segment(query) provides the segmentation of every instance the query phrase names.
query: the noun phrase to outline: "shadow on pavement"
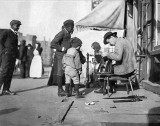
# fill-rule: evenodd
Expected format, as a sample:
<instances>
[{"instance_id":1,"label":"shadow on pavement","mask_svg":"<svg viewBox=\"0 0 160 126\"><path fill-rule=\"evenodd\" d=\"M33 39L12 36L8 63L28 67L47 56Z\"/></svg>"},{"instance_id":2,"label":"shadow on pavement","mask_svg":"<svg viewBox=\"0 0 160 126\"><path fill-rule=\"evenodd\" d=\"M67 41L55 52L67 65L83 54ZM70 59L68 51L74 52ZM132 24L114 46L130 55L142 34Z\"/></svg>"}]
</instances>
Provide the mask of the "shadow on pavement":
<instances>
[{"instance_id":1,"label":"shadow on pavement","mask_svg":"<svg viewBox=\"0 0 160 126\"><path fill-rule=\"evenodd\" d=\"M160 107L156 107L151 109L150 109L147 116L148 120L148 126L160 126Z\"/></svg>"},{"instance_id":2,"label":"shadow on pavement","mask_svg":"<svg viewBox=\"0 0 160 126\"><path fill-rule=\"evenodd\" d=\"M19 110L21 108L9 108L11 109L6 109L0 110L0 116L6 114L14 112Z\"/></svg>"},{"instance_id":3,"label":"shadow on pavement","mask_svg":"<svg viewBox=\"0 0 160 126\"><path fill-rule=\"evenodd\" d=\"M49 77L46 75L42 75L42 77L38 78L33 78L29 77L21 78L20 75L13 75L13 79L30 79L28 78L35 79L45 79Z\"/></svg>"},{"instance_id":4,"label":"shadow on pavement","mask_svg":"<svg viewBox=\"0 0 160 126\"><path fill-rule=\"evenodd\" d=\"M14 91L17 93L29 91L34 90L45 88L50 87L46 85L45 85L43 86L42 86L34 88L28 89L18 91Z\"/></svg>"},{"instance_id":5,"label":"shadow on pavement","mask_svg":"<svg viewBox=\"0 0 160 126\"><path fill-rule=\"evenodd\" d=\"M90 93L94 90L96 89L94 88L84 88L86 89L79 91L84 95L86 95Z\"/></svg>"}]
</instances>

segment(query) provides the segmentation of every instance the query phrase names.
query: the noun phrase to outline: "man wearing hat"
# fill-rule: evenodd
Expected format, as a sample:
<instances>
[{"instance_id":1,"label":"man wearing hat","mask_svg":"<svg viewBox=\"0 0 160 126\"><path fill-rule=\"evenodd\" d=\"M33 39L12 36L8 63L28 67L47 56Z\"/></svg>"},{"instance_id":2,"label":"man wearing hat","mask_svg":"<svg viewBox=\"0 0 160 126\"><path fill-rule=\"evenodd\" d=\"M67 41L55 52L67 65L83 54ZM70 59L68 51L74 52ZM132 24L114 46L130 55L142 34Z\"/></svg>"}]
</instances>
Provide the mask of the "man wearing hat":
<instances>
[{"instance_id":1,"label":"man wearing hat","mask_svg":"<svg viewBox=\"0 0 160 126\"><path fill-rule=\"evenodd\" d=\"M54 58L54 61L50 77L47 85L58 85L58 96L65 96L65 93L62 87L62 84L64 80L64 73L62 69L62 60L63 56L66 52L68 48L70 48L71 44L70 46L70 41L69 41L71 37L72 32L73 34L74 26L74 21L69 19L70 20L66 20L63 24L62 30L57 34L51 42L51 48L55 50L56 50Z\"/></svg>"},{"instance_id":2,"label":"man wearing hat","mask_svg":"<svg viewBox=\"0 0 160 126\"><path fill-rule=\"evenodd\" d=\"M0 73L0 88L1 88L3 84L2 95L13 95L16 93L11 92L10 89L12 77L15 65L16 58L18 58L19 51L18 50L18 38L17 33L20 27L21 23L20 21L16 20L12 20L10 23L11 28L3 31L0 36L0 57L2 61L1 62L1 69L2 69Z\"/></svg>"},{"instance_id":3,"label":"man wearing hat","mask_svg":"<svg viewBox=\"0 0 160 126\"><path fill-rule=\"evenodd\" d=\"M107 57L108 58L116 61L116 63L114 67L114 74L120 75L124 75L132 72L135 68L135 57L133 48L131 42L126 39L122 38L118 38L114 35L118 34L115 32L111 33L113 32L109 32L105 34L104 39L104 44L110 43L108 44L115 46L115 48L114 52L110 53L109 53L103 57Z\"/></svg>"},{"instance_id":4,"label":"man wearing hat","mask_svg":"<svg viewBox=\"0 0 160 126\"><path fill-rule=\"evenodd\" d=\"M134 71L136 67L135 64L136 66L135 62L136 64L134 52L131 42L126 39L122 38L118 38L116 32L107 32L104 36L104 44L108 44L108 43L113 46L115 46L114 52L110 52L103 56L104 60L108 58L108 59L115 60L116 62L114 66L113 65L114 73L114 74L119 75L125 75L130 73ZM111 89L114 88L114 83L110 85L113 86L112 88L111 86Z\"/></svg>"}]
</instances>

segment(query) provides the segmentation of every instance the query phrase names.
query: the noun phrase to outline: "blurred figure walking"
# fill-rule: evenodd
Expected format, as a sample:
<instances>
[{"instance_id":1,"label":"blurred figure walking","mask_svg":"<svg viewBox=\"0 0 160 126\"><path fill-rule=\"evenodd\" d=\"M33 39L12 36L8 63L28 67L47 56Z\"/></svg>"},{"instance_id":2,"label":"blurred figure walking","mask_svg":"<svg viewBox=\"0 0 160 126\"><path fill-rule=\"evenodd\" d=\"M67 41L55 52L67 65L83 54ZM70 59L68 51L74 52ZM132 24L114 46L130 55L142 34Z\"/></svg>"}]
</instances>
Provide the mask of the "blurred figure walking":
<instances>
[{"instance_id":1,"label":"blurred figure walking","mask_svg":"<svg viewBox=\"0 0 160 126\"><path fill-rule=\"evenodd\" d=\"M30 77L29 72L30 74L30 68L33 57L34 56L33 51L33 46L30 44L28 44L27 49L28 47L27 52L27 56L26 69L26 77Z\"/></svg>"},{"instance_id":2,"label":"blurred figure walking","mask_svg":"<svg viewBox=\"0 0 160 126\"><path fill-rule=\"evenodd\" d=\"M20 65L20 77L22 78L26 78L26 70L27 56L27 51L26 40L22 40L21 43L20 47L19 48L19 58L21 62Z\"/></svg>"}]
</instances>

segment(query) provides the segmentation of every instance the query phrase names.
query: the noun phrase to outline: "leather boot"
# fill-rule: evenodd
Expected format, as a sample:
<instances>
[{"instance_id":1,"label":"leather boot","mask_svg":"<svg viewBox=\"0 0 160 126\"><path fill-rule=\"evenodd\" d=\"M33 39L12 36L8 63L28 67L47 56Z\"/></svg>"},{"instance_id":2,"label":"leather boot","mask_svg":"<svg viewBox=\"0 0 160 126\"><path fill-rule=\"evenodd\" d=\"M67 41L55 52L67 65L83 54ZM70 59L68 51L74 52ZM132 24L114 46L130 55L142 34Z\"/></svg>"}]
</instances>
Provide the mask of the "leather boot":
<instances>
[{"instance_id":1,"label":"leather boot","mask_svg":"<svg viewBox=\"0 0 160 126\"><path fill-rule=\"evenodd\" d=\"M65 87L65 89L66 97L70 97L71 96L70 91L70 84L66 84Z\"/></svg>"},{"instance_id":2,"label":"leather boot","mask_svg":"<svg viewBox=\"0 0 160 126\"><path fill-rule=\"evenodd\" d=\"M66 94L63 89L64 88L58 88L58 95L59 97L66 96Z\"/></svg>"},{"instance_id":3,"label":"leather boot","mask_svg":"<svg viewBox=\"0 0 160 126\"><path fill-rule=\"evenodd\" d=\"M79 91L79 84L75 84L75 94L76 98L84 98L82 95Z\"/></svg>"},{"instance_id":4,"label":"leather boot","mask_svg":"<svg viewBox=\"0 0 160 126\"><path fill-rule=\"evenodd\" d=\"M58 86L58 95L59 97L66 96L66 94L62 87L62 84L59 83Z\"/></svg>"},{"instance_id":5,"label":"leather boot","mask_svg":"<svg viewBox=\"0 0 160 126\"><path fill-rule=\"evenodd\" d=\"M110 84L110 90L108 90L112 93L116 93L115 85L115 81L111 81Z\"/></svg>"}]
</instances>

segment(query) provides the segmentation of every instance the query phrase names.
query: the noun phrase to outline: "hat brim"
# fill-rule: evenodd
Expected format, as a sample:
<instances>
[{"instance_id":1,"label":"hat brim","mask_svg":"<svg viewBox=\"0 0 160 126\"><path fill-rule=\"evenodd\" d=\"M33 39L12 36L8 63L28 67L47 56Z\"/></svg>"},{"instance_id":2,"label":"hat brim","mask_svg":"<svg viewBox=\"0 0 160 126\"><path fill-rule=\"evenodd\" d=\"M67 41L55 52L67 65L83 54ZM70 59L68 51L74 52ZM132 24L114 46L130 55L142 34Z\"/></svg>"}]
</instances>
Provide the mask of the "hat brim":
<instances>
[{"instance_id":1,"label":"hat brim","mask_svg":"<svg viewBox=\"0 0 160 126\"><path fill-rule=\"evenodd\" d=\"M110 34L104 38L103 43L105 44L107 44L110 43L105 40L107 39L111 36L113 35L117 35L117 32L114 32Z\"/></svg>"}]
</instances>

